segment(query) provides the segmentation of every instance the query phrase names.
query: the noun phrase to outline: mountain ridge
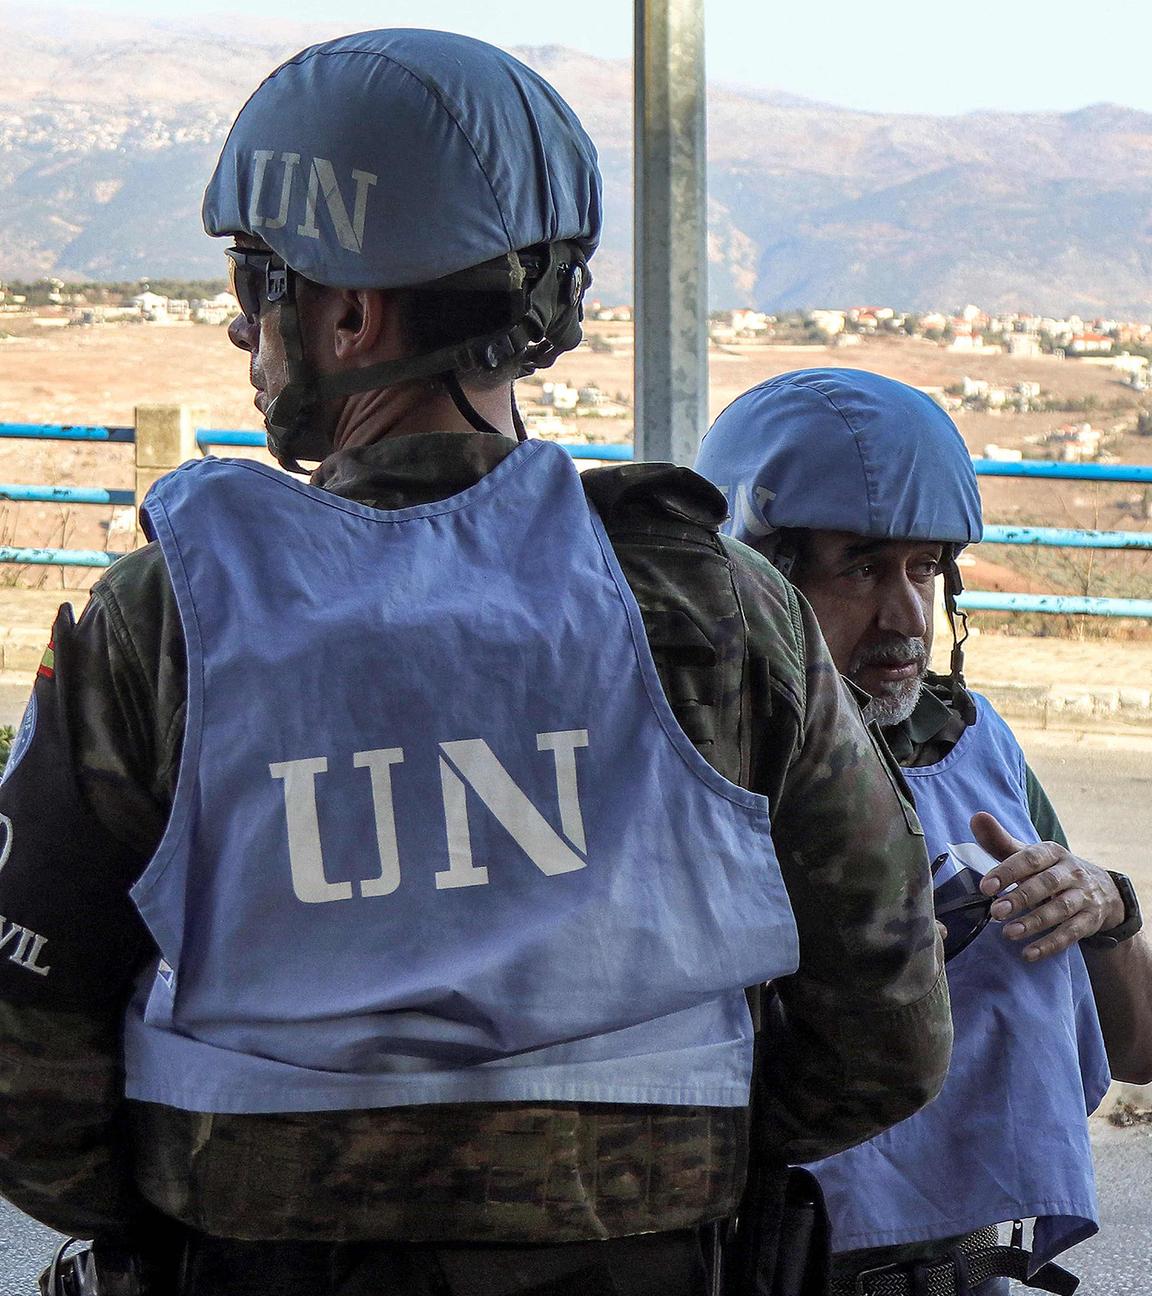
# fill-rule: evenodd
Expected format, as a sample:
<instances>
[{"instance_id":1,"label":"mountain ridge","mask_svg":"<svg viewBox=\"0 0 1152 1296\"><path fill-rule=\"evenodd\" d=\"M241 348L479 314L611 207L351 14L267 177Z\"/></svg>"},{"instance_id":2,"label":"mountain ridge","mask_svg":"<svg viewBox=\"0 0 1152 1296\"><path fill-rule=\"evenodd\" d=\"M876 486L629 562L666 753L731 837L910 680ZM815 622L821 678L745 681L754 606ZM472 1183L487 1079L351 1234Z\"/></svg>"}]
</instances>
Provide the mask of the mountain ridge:
<instances>
[{"instance_id":1,"label":"mountain ridge","mask_svg":"<svg viewBox=\"0 0 1152 1296\"><path fill-rule=\"evenodd\" d=\"M709 87L709 245L712 305L751 305L770 310L878 301L913 310L977 301L984 307L1141 318L1152 316L1152 114L1114 104L1092 104L1068 113L979 111L957 115L893 114L846 108L776 91L719 84ZM223 258L199 227L199 200L231 118L260 75L304 45L337 33L330 23L278 25L276 39L240 22L227 36L197 20L108 20L40 8L31 16L0 0L10 66L0 93L0 278L219 277ZM511 50L548 78L576 109L598 146L605 179L605 239L595 262L595 297L631 299L631 65L554 45Z\"/></svg>"}]
</instances>

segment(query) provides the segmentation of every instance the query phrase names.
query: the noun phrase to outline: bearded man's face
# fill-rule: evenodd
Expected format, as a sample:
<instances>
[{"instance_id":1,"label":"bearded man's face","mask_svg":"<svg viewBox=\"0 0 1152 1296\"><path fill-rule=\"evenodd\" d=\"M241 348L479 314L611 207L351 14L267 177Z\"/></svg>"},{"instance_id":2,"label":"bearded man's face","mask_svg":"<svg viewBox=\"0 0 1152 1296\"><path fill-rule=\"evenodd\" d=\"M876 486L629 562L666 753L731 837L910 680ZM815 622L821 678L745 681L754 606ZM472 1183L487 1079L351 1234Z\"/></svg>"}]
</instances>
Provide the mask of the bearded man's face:
<instances>
[{"instance_id":1,"label":"bearded man's face","mask_svg":"<svg viewBox=\"0 0 1152 1296\"><path fill-rule=\"evenodd\" d=\"M932 643L934 587L945 554L940 542L887 540L834 531L804 531L792 579L812 605L838 670L874 699L868 716L885 726L899 723L910 715L919 697Z\"/></svg>"}]
</instances>

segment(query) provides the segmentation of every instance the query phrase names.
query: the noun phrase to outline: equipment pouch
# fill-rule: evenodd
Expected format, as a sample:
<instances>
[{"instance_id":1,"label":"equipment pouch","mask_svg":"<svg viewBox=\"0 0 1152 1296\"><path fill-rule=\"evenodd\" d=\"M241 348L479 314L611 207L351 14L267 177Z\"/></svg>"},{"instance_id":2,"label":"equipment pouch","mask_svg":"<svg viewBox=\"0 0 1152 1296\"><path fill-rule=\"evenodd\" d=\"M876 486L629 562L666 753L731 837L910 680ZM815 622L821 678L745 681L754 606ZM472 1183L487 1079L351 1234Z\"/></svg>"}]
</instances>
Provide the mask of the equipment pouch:
<instances>
[{"instance_id":1,"label":"equipment pouch","mask_svg":"<svg viewBox=\"0 0 1152 1296\"><path fill-rule=\"evenodd\" d=\"M92 1245L67 1257L68 1250L78 1239L68 1239L58 1248L48 1269L39 1277L40 1296L147 1296L154 1290L144 1277L142 1262L135 1254L118 1250L110 1253L102 1251L98 1254Z\"/></svg>"},{"instance_id":2,"label":"equipment pouch","mask_svg":"<svg viewBox=\"0 0 1152 1296\"><path fill-rule=\"evenodd\" d=\"M819 1183L811 1173L803 1168L770 1169L761 1174L753 1166L735 1225L724 1247L722 1296L828 1296L830 1236L827 1212Z\"/></svg>"},{"instance_id":3,"label":"equipment pouch","mask_svg":"<svg viewBox=\"0 0 1152 1296\"><path fill-rule=\"evenodd\" d=\"M829 1264L829 1223L823 1195L816 1177L803 1168L792 1167L789 1172L773 1272L765 1288L765 1296L823 1296L827 1292Z\"/></svg>"}]
</instances>

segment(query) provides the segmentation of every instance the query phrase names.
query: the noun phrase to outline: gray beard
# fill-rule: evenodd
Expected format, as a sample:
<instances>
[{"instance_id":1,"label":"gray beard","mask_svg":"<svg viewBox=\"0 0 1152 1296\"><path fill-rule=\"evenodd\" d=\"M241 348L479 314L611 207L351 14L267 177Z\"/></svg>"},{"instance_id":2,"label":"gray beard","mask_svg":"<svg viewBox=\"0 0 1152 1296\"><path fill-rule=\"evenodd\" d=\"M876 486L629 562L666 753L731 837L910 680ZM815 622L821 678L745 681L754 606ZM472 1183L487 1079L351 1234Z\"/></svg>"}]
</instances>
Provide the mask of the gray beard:
<instances>
[{"instance_id":1,"label":"gray beard","mask_svg":"<svg viewBox=\"0 0 1152 1296\"><path fill-rule=\"evenodd\" d=\"M897 688L886 694L874 696L867 709L866 718L884 728L899 724L910 717L916 706L923 686L923 678L914 678L904 682Z\"/></svg>"},{"instance_id":2,"label":"gray beard","mask_svg":"<svg viewBox=\"0 0 1152 1296\"><path fill-rule=\"evenodd\" d=\"M907 639L901 636L893 636L881 643L873 644L856 655L850 663L848 677L857 684L859 673L868 665L893 665L910 659L917 662L919 669L917 675L907 680L896 683L882 693L872 695L872 701L867 710L867 719L885 727L896 725L909 718L918 702L928 664L927 647L922 639Z\"/></svg>"}]
</instances>

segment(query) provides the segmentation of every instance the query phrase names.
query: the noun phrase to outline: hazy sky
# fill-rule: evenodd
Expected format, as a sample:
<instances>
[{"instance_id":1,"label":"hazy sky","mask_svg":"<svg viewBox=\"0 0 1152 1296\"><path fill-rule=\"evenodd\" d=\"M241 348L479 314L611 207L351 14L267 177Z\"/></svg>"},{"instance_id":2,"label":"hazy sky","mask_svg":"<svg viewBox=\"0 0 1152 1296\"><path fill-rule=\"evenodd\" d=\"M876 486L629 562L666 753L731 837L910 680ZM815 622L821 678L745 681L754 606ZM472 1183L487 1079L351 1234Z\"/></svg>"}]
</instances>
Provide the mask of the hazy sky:
<instances>
[{"instance_id":1,"label":"hazy sky","mask_svg":"<svg viewBox=\"0 0 1152 1296\"><path fill-rule=\"evenodd\" d=\"M1125 0L1096 8L1079 0L814 0L704 0L710 78L780 90L863 109L950 113L975 109L1068 110L1107 100L1152 112L1152 0ZM271 30L279 19L332 23L334 29L419 25L460 31L502 44L563 44L611 57L630 57L632 41L631 0L576 0L566 6L525 0L246 0L225 12L219 0L54 0L60 6L91 11L203 20L223 29Z\"/></svg>"}]
</instances>

